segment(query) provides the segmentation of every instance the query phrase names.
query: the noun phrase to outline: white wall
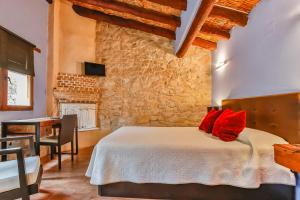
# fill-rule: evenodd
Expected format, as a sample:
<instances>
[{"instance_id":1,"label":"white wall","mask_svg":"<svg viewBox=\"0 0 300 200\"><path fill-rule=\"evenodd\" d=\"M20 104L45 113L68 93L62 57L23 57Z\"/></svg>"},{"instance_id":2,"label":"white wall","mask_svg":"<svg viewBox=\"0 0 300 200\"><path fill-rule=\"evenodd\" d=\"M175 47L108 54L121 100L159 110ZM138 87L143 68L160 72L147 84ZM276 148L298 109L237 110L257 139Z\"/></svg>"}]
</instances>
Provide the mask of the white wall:
<instances>
[{"instance_id":1,"label":"white wall","mask_svg":"<svg viewBox=\"0 0 300 200\"><path fill-rule=\"evenodd\" d=\"M244 28L236 28L232 31L230 40L225 42L220 42L217 49L213 54L213 104L220 105L222 99L264 95L300 91L300 0L262 0L252 12L250 15L248 25Z\"/></svg>"},{"instance_id":2,"label":"white wall","mask_svg":"<svg viewBox=\"0 0 300 200\"><path fill-rule=\"evenodd\" d=\"M60 22L59 43L59 72L80 74L84 73L82 63L86 61L91 62L95 62L95 54L96 44L95 40L96 36L96 21L85 17L80 16L73 11L72 7L72 3L66 0L60 0L60 12L58 17Z\"/></svg>"},{"instance_id":3,"label":"white wall","mask_svg":"<svg viewBox=\"0 0 300 200\"><path fill-rule=\"evenodd\" d=\"M46 97L47 63L48 37L48 3L44 0L0 0L0 25L19 35L20 36L36 45L42 52L41 54L37 53L34 54L35 58L35 73L36 75L34 81L34 111L4 112L0 112L0 121L12 119L23 119L28 118L45 116L46 112Z\"/></svg>"}]
</instances>

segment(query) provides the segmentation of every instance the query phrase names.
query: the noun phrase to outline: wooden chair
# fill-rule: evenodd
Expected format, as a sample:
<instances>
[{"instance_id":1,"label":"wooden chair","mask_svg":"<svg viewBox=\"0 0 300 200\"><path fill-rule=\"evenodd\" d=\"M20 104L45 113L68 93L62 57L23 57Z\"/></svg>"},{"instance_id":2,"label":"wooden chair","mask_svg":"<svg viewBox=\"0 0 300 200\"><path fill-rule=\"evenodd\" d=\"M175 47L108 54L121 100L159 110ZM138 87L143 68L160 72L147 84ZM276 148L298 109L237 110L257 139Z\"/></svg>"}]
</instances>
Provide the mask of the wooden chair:
<instances>
[{"instance_id":1,"label":"wooden chair","mask_svg":"<svg viewBox=\"0 0 300 200\"><path fill-rule=\"evenodd\" d=\"M6 156L10 154L16 154L17 159L13 160L0 162L0 200L10 200L15 199L22 198L22 200L29 200L32 194L38 193L42 175L43 171L39 156L35 156L35 151L33 139L33 136L18 136L14 137L0 138L1 143L20 140L29 140L30 148L30 157L24 158L23 151L21 147L12 148L0 149L0 156Z\"/></svg>"},{"instance_id":2,"label":"wooden chair","mask_svg":"<svg viewBox=\"0 0 300 200\"><path fill-rule=\"evenodd\" d=\"M61 128L60 126L58 135L48 136L50 137L45 137L40 139L40 145L46 145L51 147L51 159L53 159L53 156L56 146L58 150L57 155L58 153L58 168L61 169L61 157L62 153L61 150L61 146L68 143L71 143L71 158L73 162L74 152L74 144L73 146L74 140L74 134L77 124L77 115L64 115L62 119Z\"/></svg>"}]
</instances>

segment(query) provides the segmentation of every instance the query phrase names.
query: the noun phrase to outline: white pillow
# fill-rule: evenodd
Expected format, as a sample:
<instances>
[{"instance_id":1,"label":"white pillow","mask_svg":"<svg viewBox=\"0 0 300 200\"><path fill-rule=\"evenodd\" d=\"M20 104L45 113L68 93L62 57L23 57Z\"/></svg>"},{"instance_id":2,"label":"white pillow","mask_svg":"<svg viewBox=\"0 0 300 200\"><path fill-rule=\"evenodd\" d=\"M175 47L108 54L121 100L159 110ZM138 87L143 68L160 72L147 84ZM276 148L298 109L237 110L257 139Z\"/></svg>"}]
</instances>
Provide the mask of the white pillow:
<instances>
[{"instance_id":1,"label":"white pillow","mask_svg":"<svg viewBox=\"0 0 300 200\"><path fill-rule=\"evenodd\" d=\"M271 133L255 129L249 128L245 128L239 135L237 139L239 141L245 144L251 145L254 143L259 146L272 147L273 144L284 144L289 143L282 138Z\"/></svg>"},{"instance_id":2,"label":"white pillow","mask_svg":"<svg viewBox=\"0 0 300 200\"><path fill-rule=\"evenodd\" d=\"M250 142L248 138L249 132L249 128L244 128L244 129L239 135L237 139L237 141L239 141L243 143L251 145L250 144Z\"/></svg>"}]
</instances>

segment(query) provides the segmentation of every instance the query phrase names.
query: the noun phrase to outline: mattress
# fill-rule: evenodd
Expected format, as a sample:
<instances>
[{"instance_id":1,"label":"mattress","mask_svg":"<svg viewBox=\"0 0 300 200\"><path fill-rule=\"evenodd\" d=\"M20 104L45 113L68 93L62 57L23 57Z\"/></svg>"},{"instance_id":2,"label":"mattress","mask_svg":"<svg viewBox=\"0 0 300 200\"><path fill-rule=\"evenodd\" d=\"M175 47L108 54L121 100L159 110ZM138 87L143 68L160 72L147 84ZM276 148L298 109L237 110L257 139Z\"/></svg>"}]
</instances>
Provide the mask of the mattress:
<instances>
[{"instance_id":1,"label":"mattress","mask_svg":"<svg viewBox=\"0 0 300 200\"><path fill-rule=\"evenodd\" d=\"M94 185L102 185L119 182L148 183L181 184L192 183L196 183L208 185L230 185L245 188L257 188L262 184L276 184L295 185L295 179L293 174L287 169L279 165L274 162L273 144L278 143L287 143L283 139L274 135L264 132L252 129L246 128L237 141L229 142L224 142L213 136L204 132L200 131L195 127L122 127L99 141L94 148L86 176L90 177L90 183Z\"/></svg>"}]
</instances>

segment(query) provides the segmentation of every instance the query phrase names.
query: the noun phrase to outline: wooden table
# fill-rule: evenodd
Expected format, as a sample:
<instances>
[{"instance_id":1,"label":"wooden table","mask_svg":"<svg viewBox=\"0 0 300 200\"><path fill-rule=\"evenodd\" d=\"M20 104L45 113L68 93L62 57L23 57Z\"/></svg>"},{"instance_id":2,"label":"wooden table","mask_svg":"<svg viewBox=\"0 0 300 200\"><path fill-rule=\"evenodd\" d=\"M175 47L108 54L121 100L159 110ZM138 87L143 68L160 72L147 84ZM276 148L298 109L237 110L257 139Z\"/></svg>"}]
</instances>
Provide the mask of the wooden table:
<instances>
[{"instance_id":1,"label":"wooden table","mask_svg":"<svg viewBox=\"0 0 300 200\"><path fill-rule=\"evenodd\" d=\"M40 155L40 146L41 130L44 130L50 127L51 128L54 126L59 127L61 124L61 119L59 118L54 118L47 117L43 118L39 118L22 120L15 120L5 121L1 123L2 127L2 132L1 137L6 137L10 135L16 135L21 133L11 132L8 130L9 126L27 126L29 125L34 126L35 132L34 130L35 140L35 146L37 155ZM75 154L78 154L78 127L76 127L75 136L76 149ZM7 144L6 143L2 143L2 148L6 148ZM2 161L6 159L6 157L2 157Z\"/></svg>"},{"instance_id":2,"label":"wooden table","mask_svg":"<svg viewBox=\"0 0 300 200\"><path fill-rule=\"evenodd\" d=\"M275 144L274 147L274 156L275 162L283 166L288 168L293 172L294 172L296 179L295 199L298 200L300 200L300 145L284 144Z\"/></svg>"}]
</instances>

